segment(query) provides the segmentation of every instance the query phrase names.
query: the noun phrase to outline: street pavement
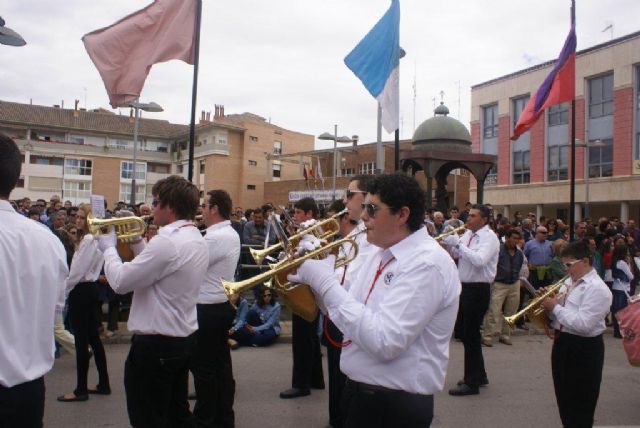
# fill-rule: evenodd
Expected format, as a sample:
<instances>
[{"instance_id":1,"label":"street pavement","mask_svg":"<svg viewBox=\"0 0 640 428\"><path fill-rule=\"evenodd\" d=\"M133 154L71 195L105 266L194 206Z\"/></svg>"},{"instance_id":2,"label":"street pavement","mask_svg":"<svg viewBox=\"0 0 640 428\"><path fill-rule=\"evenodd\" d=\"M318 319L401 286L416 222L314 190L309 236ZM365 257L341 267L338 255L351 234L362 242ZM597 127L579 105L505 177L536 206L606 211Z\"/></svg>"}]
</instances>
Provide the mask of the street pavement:
<instances>
[{"instance_id":1,"label":"street pavement","mask_svg":"<svg viewBox=\"0 0 640 428\"><path fill-rule=\"evenodd\" d=\"M550 370L551 340L542 335L518 335L513 338L514 346L508 346L495 342L493 347L483 349L490 385L481 389L480 396L452 397L446 393L463 374L463 348L460 342L451 342L451 357L444 390L436 395L433 427L561 427L556 405ZM232 353L236 383L236 426L240 428L249 427L273 428L296 427L313 428L328 426L327 391L313 390L311 396L290 400L281 400L277 394L290 386L291 372L291 344L278 343L268 348L242 348ZM46 377L46 394L45 427L128 427L123 382L123 368L128 348L127 344L115 343L106 345L107 356L113 394L109 396L92 396L88 402L62 403L56 401L56 396L73 390L75 386L75 360L67 353L57 360L53 369ZM596 416L596 426L640 426L640 369L629 366L620 341L606 333L605 338L606 352L602 386ZM97 375L92 360L89 377L89 385L96 385Z\"/></svg>"}]
</instances>

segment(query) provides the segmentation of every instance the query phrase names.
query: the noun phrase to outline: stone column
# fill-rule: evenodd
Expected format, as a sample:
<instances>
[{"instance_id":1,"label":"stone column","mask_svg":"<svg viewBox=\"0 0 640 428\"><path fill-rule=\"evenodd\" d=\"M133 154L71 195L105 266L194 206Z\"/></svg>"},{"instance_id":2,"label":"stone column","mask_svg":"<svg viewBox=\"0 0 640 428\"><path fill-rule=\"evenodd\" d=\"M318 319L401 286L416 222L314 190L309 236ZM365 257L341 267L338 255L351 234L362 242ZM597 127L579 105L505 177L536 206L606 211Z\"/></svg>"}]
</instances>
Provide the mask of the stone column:
<instances>
[{"instance_id":1,"label":"stone column","mask_svg":"<svg viewBox=\"0 0 640 428\"><path fill-rule=\"evenodd\" d=\"M511 216L510 209L510 205L507 205L503 207L503 217L510 220Z\"/></svg>"},{"instance_id":2,"label":"stone column","mask_svg":"<svg viewBox=\"0 0 640 428\"><path fill-rule=\"evenodd\" d=\"M625 201L622 201L620 205L620 221L624 223L627 223L629 219L629 203Z\"/></svg>"},{"instance_id":3,"label":"stone column","mask_svg":"<svg viewBox=\"0 0 640 428\"><path fill-rule=\"evenodd\" d=\"M576 203L575 206L575 211L574 222L578 223L576 222L582 221L582 204L578 203Z\"/></svg>"},{"instance_id":4,"label":"stone column","mask_svg":"<svg viewBox=\"0 0 640 428\"><path fill-rule=\"evenodd\" d=\"M537 204L536 207L536 217L538 221L538 223L540 218L543 214L543 205L541 204Z\"/></svg>"}]
</instances>

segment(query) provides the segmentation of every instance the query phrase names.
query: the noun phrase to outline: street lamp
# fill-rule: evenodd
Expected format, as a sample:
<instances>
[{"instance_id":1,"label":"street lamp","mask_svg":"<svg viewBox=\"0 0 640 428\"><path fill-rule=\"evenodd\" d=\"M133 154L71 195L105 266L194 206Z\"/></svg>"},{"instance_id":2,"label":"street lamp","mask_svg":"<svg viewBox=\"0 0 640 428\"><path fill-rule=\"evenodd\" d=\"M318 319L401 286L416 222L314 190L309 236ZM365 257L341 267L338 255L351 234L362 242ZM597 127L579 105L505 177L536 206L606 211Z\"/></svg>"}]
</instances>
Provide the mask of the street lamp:
<instances>
[{"instance_id":1,"label":"street lamp","mask_svg":"<svg viewBox=\"0 0 640 428\"><path fill-rule=\"evenodd\" d=\"M599 147L603 147L607 145L598 139L590 142L585 142L579 139L576 139L575 147L585 147L584 166L584 180L585 190L584 213L584 217L589 219L589 156L590 148Z\"/></svg>"},{"instance_id":2,"label":"street lamp","mask_svg":"<svg viewBox=\"0 0 640 428\"><path fill-rule=\"evenodd\" d=\"M337 164L337 143L350 143L354 140L346 136L338 137L338 128L337 123L334 127L334 133L333 135L327 132L325 132L317 137L321 140L327 140L334 141L333 160L333 169L332 190L333 200L337 199L336 198L336 186Z\"/></svg>"},{"instance_id":3,"label":"street lamp","mask_svg":"<svg viewBox=\"0 0 640 428\"><path fill-rule=\"evenodd\" d=\"M150 112L162 112L163 108L158 104L154 102L146 103L134 102L129 104L130 107L134 109L135 114L134 127L134 141L133 154L132 177L130 203L131 207L135 206L136 176L137 150L139 119L139 110Z\"/></svg>"},{"instance_id":4,"label":"street lamp","mask_svg":"<svg viewBox=\"0 0 640 428\"><path fill-rule=\"evenodd\" d=\"M26 45L26 41L22 37L22 36L13 30L5 26L5 22L0 16L0 44L11 46L14 46L18 47Z\"/></svg>"}]
</instances>

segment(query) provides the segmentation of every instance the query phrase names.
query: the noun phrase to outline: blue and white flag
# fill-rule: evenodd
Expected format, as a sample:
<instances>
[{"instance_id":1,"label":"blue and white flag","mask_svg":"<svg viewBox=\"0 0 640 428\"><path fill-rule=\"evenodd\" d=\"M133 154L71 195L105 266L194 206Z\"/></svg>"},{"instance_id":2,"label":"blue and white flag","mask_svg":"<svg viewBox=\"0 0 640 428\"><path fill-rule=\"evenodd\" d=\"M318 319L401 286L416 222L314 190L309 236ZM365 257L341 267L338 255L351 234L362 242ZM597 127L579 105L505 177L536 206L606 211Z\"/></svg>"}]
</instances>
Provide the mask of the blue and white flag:
<instances>
[{"instance_id":1,"label":"blue and white flag","mask_svg":"<svg viewBox=\"0 0 640 428\"><path fill-rule=\"evenodd\" d=\"M393 0L389 9L371 30L345 58L344 62L347 66L361 81L374 98L380 103L382 111L382 124L387 132L391 133L399 128L399 64L400 54L399 35L400 13L399 0Z\"/></svg>"}]
</instances>

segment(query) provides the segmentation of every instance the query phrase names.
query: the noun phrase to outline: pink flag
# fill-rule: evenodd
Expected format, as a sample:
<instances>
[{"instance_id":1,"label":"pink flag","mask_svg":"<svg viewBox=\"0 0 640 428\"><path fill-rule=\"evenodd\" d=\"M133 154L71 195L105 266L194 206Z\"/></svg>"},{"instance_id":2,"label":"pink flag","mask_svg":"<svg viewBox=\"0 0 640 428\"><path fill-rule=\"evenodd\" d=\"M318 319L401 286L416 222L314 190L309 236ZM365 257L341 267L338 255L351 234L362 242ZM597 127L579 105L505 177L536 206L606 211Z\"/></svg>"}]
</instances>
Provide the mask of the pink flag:
<instances>
[{"instance_id":1,"label":"pink flag","mask_svg":"<svg viewBox=\"0 0 640 428\"><path fill-rule=\"evenodd\" d=\"M110 26L84 35L82 39L89 55L96 66L104 82L112 107L124 106L138 99L147 76L153 64L178 59L193 65L194 60L196 0L155 0L152 4L124 18Z\"/></svg>"}]
</instances>

